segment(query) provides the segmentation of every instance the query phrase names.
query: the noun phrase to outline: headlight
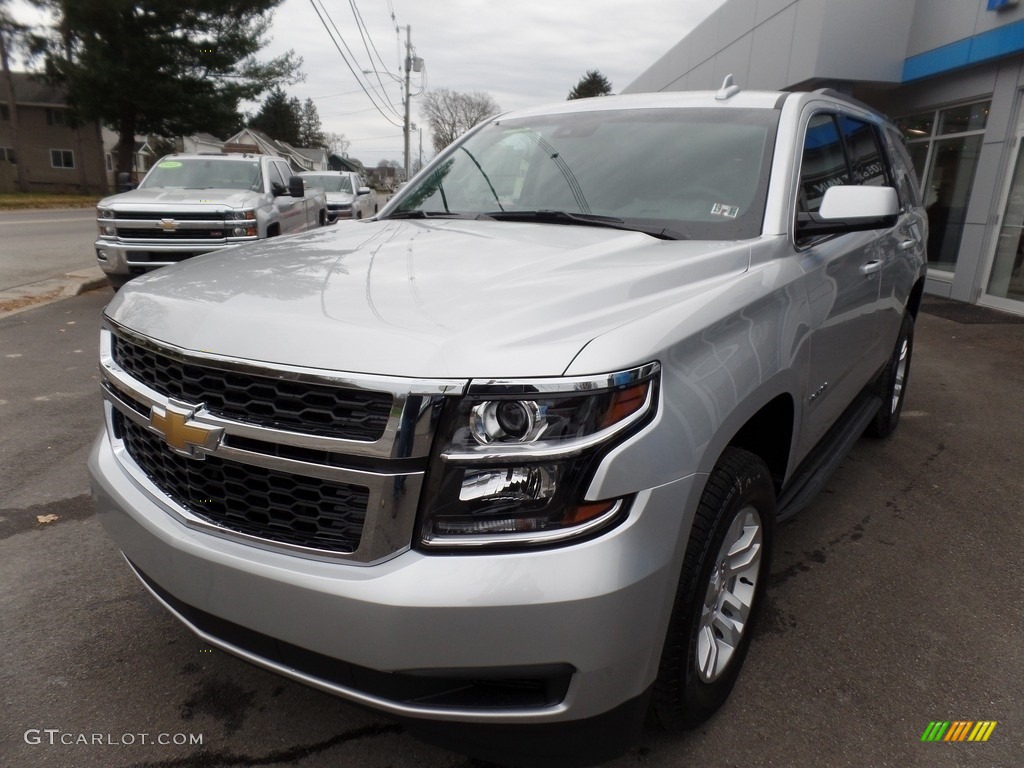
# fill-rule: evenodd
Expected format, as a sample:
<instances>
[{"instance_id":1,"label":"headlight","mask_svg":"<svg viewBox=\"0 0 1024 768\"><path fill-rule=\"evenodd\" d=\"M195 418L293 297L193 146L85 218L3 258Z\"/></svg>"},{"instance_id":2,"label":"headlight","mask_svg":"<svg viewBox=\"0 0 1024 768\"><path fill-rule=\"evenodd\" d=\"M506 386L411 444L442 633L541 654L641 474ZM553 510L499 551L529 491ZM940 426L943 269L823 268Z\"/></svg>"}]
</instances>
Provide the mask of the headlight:
<instances>
[{"instance_id":1,"label":"headlight","mask_svg":"<svg viewBox=\"0 0 1024 768\"><path fill-rule=\"evenodd\" d=\"M97 208L97 217L101 219L115 219L115 212L111 209Z\"/></svg>"},{"instance_id":2,"label":"headlight","mask_svg":"<svg viewBox=\"0 0 1024 768\"><path fill-rule=\"evenodd\" d=\"M237 210L225 217L237 221L240 220L255 220L255 210Z\"/></svg>"},{"instance_id":3,"label":"headlight","mask_svg":"<svg viewBox=\"0 0 1024 768\"><path fill-rule=\"evenodd\" d=\"M559 542L600 531L624 518L629 499L584 500L596 464L612 446L647 422L656 410L659 364L653 363L627 371L582 379L506 381L472 385L467 395L449 404L439 429L439 447L431 463L420 527L420 543L427 548L500 547L535 546Z\"/></svg>"}]
</instances>

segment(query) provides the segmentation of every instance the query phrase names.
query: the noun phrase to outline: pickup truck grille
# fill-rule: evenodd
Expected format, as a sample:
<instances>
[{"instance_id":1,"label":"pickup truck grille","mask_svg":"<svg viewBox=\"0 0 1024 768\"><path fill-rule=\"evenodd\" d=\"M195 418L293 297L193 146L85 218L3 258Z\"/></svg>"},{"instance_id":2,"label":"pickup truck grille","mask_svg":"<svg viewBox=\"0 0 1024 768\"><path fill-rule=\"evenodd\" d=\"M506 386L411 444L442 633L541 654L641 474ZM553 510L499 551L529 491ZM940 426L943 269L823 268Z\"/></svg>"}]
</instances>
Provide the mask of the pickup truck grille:
<instances>
[{"instance_id":1,"label":"pickup truck grille","mask_svg":"<svg viewBox=\"0 0 1024 768\"><path fill-rule=\"evenodd\" d=\"M131 220L158 221L165 218L177 221L219 221L223 219L224 214L220 212L167 212L163 211L157 212L134 212L118 211L115 215L115 221ZM106 221L104 218L99 221Z\"/></svg>"},{"instance_id":2,"label":"pickup truck grille","mask_svg":"<svg viewBox=\"0 0 1024 768\"><path fill-rule=\"evenodd\" d=\"M361 486L324 480L208 456L201 461L174 454L158 436L117 413L114 417L114 432L123 440L128 453L140 468L164 494L198 517L220 527L269 541L339 553L352 553L358 548L368 505L368 489Z\"/></svg>"},{"instance_id":3,"label":"pickup truck grille","mask_svg":"<svg viewBox=\"0 0 1024 768\"><path fill-rule=\"evenodd\" d=\"M218 228L214 228L218 223L210 222L212 228L194 228L166 230L157 227L149 228L133 228L117 227L117 236L124 239L169 240L204 240L209 239L220 240L227 237L227 232L223 225Z\"/></svg>"},{"instance_id":4,"label":"pickup truck grille","mask_svg":"<svg viewBox=\"0 0 1024 768\"><path fill-rule=\"evenodd\" d=\"M181 361L115 336L113 343L113 359L133 377L161 394L191 403L203 403L211 413L251 424L313 435L367 441L379 440L387 425L393 401L390 393L350 390L330 385L296 381L225 370Z\"/></svg>"}]
</instances>

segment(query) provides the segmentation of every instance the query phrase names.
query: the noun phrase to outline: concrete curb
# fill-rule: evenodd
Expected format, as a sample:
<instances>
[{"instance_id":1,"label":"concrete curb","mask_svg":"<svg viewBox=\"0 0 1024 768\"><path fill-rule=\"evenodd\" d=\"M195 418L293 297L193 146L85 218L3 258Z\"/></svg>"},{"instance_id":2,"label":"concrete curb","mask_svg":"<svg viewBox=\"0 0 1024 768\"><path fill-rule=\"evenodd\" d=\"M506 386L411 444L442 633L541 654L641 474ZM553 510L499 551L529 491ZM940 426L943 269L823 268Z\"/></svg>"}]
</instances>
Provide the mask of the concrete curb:
<instances>
[{"instance_id":1,"label":"concrete curb","mask_svg":"<svg viewBox=\"0 0 1024 768\"><path fill-rule=\"evenodd\" d=\"M33 308L102 288L109 284L100 267L90 267L32 283L0 291L0 318L5 318Z\"/></svg>"}]
</instances>

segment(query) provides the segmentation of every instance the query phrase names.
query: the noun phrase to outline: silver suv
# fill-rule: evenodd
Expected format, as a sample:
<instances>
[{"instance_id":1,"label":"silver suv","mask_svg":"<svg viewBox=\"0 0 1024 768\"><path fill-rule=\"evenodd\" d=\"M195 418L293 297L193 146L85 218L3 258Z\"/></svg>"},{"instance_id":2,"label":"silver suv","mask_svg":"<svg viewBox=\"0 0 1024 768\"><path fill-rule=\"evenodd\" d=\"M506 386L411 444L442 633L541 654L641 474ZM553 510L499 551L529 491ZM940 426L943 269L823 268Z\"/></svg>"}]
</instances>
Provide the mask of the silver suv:
<instances>
[{"instance_id":1,"label":"silver suv","mask_svg":"<svg viewBox=\"0 0 1024 768\"><path fill-rule=\"evenodd\" d=\"M489 119L441 154L373 220L301 234L178 265L129 283L106 308L100 355L106 426L89 459L95 498L105 526L151 594L208 643L285 675L403 719L416 732L497 762L562 766L604 759L632 743L649 708L671 729L698 724L724 703L740 671L763 595L776 523L806 506L859 435L888 436L900 418L925 275L926 227L912 168L897 131L878 114L835 93L747 93L725 86L722 91L613 97L570 102Z\"/></svg>"}]
</instances>

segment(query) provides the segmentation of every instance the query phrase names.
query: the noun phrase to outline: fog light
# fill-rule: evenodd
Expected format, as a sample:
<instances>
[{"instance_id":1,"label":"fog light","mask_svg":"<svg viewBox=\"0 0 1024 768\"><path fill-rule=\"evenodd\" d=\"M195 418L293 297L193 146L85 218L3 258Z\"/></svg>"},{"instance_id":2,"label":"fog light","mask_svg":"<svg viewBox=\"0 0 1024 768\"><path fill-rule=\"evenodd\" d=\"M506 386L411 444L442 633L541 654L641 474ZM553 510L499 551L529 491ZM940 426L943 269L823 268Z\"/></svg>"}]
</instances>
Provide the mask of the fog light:
<instances>
[{"instance_id":1,"label":"fog light","mask_svg":"<svg viewBox=\"0 0 1024 768\"><path fill-rule=\"evenodd\" d=\"M108 261L108 256L105 250L101 249L97 249L97 259L101 261Z\"/></svg>"},{"instance_id":2,"label":"fog light","mask_svg":"<svg viewBox=\"0 0 1024 768\"><path fill-rule=\"evenodd\" d=\"M107 226L104 231L106 235L111 236L116 235L116 228L112 226Z\"/></svg>"},{"instance_id":3,"label":"fog light","mask_svg":"<svg viewBox=\"0 0 1024 768\"><path fill-rule=\"evenodd\" d=\"M246 231L243 227L235 227L232 232L233 236L240 237L245 235Z\"/></svg>"}]
</instances>

